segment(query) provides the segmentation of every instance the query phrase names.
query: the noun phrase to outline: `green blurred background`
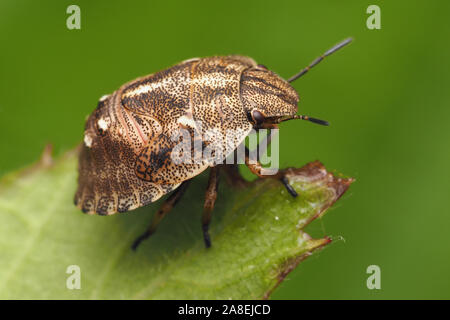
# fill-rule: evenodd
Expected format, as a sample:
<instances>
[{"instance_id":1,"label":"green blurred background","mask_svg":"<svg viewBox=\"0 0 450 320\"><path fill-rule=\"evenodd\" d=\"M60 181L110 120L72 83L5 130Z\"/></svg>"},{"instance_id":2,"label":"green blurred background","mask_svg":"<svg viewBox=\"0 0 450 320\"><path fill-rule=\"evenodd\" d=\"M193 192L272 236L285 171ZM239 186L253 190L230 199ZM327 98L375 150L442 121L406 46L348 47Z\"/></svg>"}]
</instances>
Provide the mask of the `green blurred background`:
<instances>
[{"instance_id":1,"label":"green blurred background","mask_svg":"<svg viewBox=\"0 0 450 320\"><path fill-rule=\"evenodd\" d=\"M274 299L335 299L450 298L450 214L447 203L450 191L450 157L448 120L450 116L450 52L448 15L450 2L446 1L213 1L1 1L0 5L0 151L0 176L37 160L46 143L53 143L58 155L70 149L81 140L85 118L95 107L100 96L112 92L122 84L139 76L154 72L191 57L232 54L247 55L287 78L338 41L350 36L356 38L352 44L331 57L293 85L301 95L299 112L329 120L333 126L326 128L296 121L282 124L280 134L280 166L298 166L318 158L329 168L353 177L357 180L342 200L323 219L308 227L314 236L330 235L336 240L328 248L308 259L295 270L274 294ZM66 25L66 9L72 3L81 7L81 30L67 30ZM366 9L372 3L381 7L381 30L368 30ZM366 268L373 264L381 267L381 290L368 290Z\"/></svg>"}]
</instances>

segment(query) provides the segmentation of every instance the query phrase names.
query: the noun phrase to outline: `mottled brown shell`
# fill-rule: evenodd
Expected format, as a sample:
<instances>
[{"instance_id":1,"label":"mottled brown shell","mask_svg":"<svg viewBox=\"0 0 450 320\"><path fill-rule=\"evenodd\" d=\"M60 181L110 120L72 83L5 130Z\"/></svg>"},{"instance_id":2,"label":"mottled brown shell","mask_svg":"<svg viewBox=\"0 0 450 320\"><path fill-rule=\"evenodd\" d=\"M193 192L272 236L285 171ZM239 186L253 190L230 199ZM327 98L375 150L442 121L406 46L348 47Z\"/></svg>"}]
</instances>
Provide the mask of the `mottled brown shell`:
<instances>
[{"instance_id":1,"label":"mottled brown shell","mask_svg":"<svg viewBox=\"0 0 450 320\"><path fill-rule=\"evenodd\" d=\"M226 138L228 129L238 132L225 141L208 141L207 144L222 143L227 153L233 152L249 133L253 125L249 118L249 111L259 107L265 115L280 115L295 114L297 110L298 95L287 82L264 68L258 67L252 59L240 56L228 56L188 60L163 71L137 79L124 85L112 94L101 99L96 110L91 114L86 123L84 141L79 160L78 189L75 196L75 204L87 213L110 214L132 210L155 201L178 186L184 181L197 175L213 164L212 160L207 158L197 163L174 163L170 155L175 144L170 137L179 128L187 128L194 133L200 120L203 130L213 129L220 131ZM223 159L229 154L223 153Z\"/></svg>"}]
</instances>

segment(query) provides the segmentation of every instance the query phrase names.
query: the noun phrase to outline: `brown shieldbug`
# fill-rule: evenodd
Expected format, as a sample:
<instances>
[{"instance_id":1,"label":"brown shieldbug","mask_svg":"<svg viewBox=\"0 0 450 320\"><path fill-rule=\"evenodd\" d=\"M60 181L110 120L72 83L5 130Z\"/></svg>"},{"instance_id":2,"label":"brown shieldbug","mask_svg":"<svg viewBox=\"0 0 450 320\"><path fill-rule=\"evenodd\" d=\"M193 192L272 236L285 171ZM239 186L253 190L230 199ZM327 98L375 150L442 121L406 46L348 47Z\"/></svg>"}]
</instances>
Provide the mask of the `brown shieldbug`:
<instances>
[{"instance_id":1,"label":"brown shieldbug","mask_svg":"<svg viewBox=\"0 0 450 320\"><path fill-rule=\"evenodd\" d=\"M300 77L324 58L349 43L352 39L347 39L329 50L287 81L250 58L242 56L228 56L190 59L167 69L145 77L139 78L124 85L112 94L101 98L96 109L89 117L85 126L84 142L79 159L78 187L74 202L84 213L106 215L132 210L156 201L164 195L174 190L155 214L148 230L135 241L133 248L154 232L161 219L169 212L185 191L192 178L211 167L202 220L205 246L211 245L208 228L217 194L220 165L214 165L209 158L198 161L177 163L171 156L176 143L172 137L173 133L181 128L188 129L193 138L200 122L204 129L214 129L228 137L224 140L209 140L207 144L224 144L229 154L223 153L223 159L240 145L253 128L274 129L281 122L293 119L302 119L328 126L328 122L297 114L299 96L290 83ZM259 162L250 162L246 151L245 162L252 172L260 177L280 179L292 196L297 196L295 190L289 185L282 172L268 176L262 174L263 169ZM236 179L240 179L236 164L223 166L228 174ZM233 131L234 135L227 136L227 131Z\"/></svg>"}]
</instances>

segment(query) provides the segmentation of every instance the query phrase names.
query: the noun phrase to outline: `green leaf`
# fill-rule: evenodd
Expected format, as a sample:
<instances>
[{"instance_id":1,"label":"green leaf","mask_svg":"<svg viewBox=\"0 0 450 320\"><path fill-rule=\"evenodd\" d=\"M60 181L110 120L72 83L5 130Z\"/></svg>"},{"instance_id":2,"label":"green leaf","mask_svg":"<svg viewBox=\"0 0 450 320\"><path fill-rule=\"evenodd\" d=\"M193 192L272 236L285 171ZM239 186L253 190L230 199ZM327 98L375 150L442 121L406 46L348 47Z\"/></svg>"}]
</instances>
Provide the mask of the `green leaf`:
<instances>
[{"instance_id":1,"label":"green leaf","mask_svg":"<svg viewBox=\"0 0 450 320\"><path fill-rule=\"evenodd\" d=\"M232 187L222 180L211 227L212 248L204 249L200 223L206 180L204 174L195 180L179 204L162 222L157 232L134 252L130 248L134 239L145 230L153 214L161 202L131 212L109 216L91 216L82 214L72 203L77 177L76 167L77 159L75 152L70 152L53 163L47 152L40 163L31 168L5 176L0 181L0 298L7 299L254 299L267 298L285 276L314 251L330 242L330 238L312 239L302 230L306 225L324 213L347 189L353 180L336 177L326 171L319 162L313 162L301 169L286 170L289 181L300 195L295 199L290 196L279 181L271 179L259 179L243 188ZM70 265L78 265L81 271L81 289L68 289L65 284L70 274L65 272Z\"/></svg>"}]
</instances>

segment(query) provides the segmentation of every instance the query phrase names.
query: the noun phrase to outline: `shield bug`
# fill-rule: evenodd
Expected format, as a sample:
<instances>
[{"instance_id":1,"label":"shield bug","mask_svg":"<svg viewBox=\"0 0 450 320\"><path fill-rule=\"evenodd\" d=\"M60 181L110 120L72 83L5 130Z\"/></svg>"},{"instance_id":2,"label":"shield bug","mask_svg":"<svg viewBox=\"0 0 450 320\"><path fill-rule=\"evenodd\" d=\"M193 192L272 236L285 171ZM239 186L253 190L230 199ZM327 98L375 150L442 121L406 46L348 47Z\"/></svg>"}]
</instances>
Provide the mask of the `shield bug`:
<instances>
[{"instance_id":1,"label":"shield bug","mask_svg":"<svg viewBox=\"0 0 450 320\"><path fill-rule=\"evenodd\" d=\"M110 95L101 98L96 109L86 121L83 146L80 152L78 186L74 202L84 213L106 215L132 210L146 205L173 191L155 214L149 228L133 244L134 249L155 231L158 224L182 196L192 178L211 167L202 220L204 240L207 247L211 244L208 228L217 194L220 168L226 168L229 175L239 180L236 163L230 166L215 165L208 157L197 161L175 162L173 156L176 142L171 136L181 128L188 131L191 138L195 139L199 124L205 129L214 129L228 138L201 141L202 146L223 144L228 152L221 154L223 160L240 145L253 128L275 129L280 122L293 119L301 119L328 126L328 122L297 114L299 96L290 83L302 76L326 57L349 43L352 39L347 39L330 49L294 76L285 80L262 65L258 65L253 59L242 56L228 56L190 59L165 70L129 82ZM245 162L253 173L263 178L279 179L293 197L298 196L281 172L266 177L262 172L263 168L258 161L250 163L246 151ZM226 134L233 130L232 136Z\"/></svg>"}]
</instances>

